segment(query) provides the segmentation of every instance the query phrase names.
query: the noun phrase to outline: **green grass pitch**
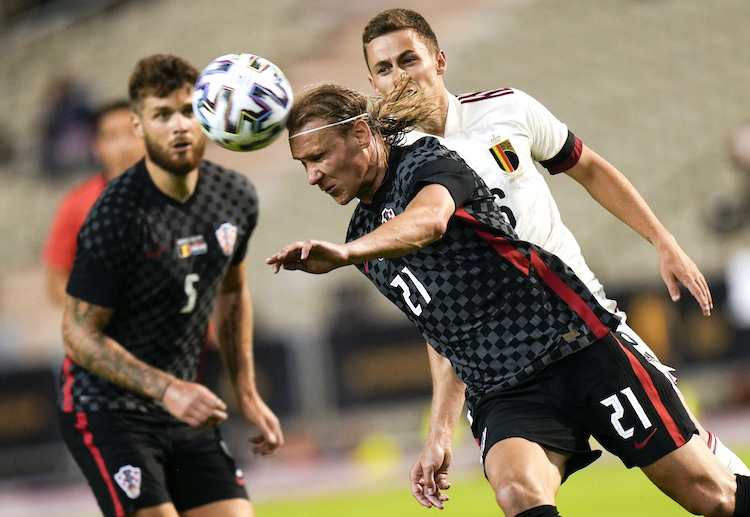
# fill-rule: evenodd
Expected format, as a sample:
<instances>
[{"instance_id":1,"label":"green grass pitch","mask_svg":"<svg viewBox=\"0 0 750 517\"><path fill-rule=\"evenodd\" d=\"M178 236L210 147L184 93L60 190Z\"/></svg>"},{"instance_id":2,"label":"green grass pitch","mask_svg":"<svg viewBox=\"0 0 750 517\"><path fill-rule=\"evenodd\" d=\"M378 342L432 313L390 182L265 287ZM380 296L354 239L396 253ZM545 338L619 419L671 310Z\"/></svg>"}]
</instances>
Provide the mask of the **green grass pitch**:
<instances>
[{"instance_id":1,"label":"green grass pitch","mask_svg":"<svg viewBox=\"0 0 750 517\"><path fill-rule=\"evenodd\" d=\"M304 499L294 498L294 489L290 486L290 498L285 501L262 501L254 504L257 517L366 517L428 515L449 515L478 517L501 516L501 512L495 503L492 491L484 478L479 475L452 480L453 485L448 493L451 498L444 511L422 508L412 499L407 481L399 488L382 491L375 486L368 492L345 492L338 496L332 495ZM636 516L643 517L673 517L689 515L648 481L638 468L629 470L616 460L600 461L574 475L563 485L558 494L558 508L561 515L595 517L600 516L615 517ZM750 461L750 449L738 451L746 463ZM407 473L403 473L403 479L407 479Z\"/></svg>"}]
</instances>

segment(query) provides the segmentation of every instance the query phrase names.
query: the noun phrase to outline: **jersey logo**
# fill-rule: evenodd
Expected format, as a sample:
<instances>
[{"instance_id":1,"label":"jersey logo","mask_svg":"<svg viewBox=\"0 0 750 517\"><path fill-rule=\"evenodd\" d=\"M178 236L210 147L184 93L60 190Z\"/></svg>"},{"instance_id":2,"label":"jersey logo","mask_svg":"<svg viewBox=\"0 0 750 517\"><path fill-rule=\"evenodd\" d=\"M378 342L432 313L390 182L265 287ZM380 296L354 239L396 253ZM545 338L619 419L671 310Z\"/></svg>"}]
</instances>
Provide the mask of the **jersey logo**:
<instances>
[{"instance_id":1,"label":"jersey logo","mask_svg":"<svg viewBox=\"0 0 750 517\"><path fill-rule=\"evenodd\" d=\"M381 224L383 224L392 219L395 217L395 213L393 209L385 207L381 213Z\"/></svg>"},{"instance_id":2,"label":"jersey logo","mask_svg":"<svg viewBox=\"0 0 750 517\"><path fill-rule=\"evenodd\" d=\"M131 499L135 499L139 497L141 492L141 483L142 477L140 468L129 465L123 465L114 476L115 480L120 487L127 495Z\"/></svg>"},{"instance_id":3,"label":"jersey logo","mask_svg":"<svg viewBox=\"0 0 750 517\"><path fill-rule=\"evenodd\" d=\"M506 139L490 148L489 150L496 162L505 172L510 173L514 172L517 168L519 164L519 158L509 140Z\"/></svg>"},{"instance_id":4,"label":"jersey logo","mask_svg":"<svg viewBox=\"0 0 750 517\"><path fill-rule=\"evenodd\" d=\"M229 257L233 252L237 236L237 227L229 222L223 224L216 230L215 234L224 254Z\"/></svg>"},{"instance_id":5,"label":"jersey logo","mask_svg":"<svg viewBox=\"0 0 750 517\"><path fill-rule=\"evenodd\" d=\"M642 450L655 434L658 428L656 428L641 442L635 441L634 444L636 450Z\"/></svg>"},{"instance_id":6,"label":"jersey logo","mask_svg":"<svg viewBox=\"0 0 750 517\"><path fill-rule=\"evenodd\" d=\"M207 245L202 235L196 235L179 239L175 242L178 250L178 254L180 258L187 258L191 256L203 255L207 253Z\"/></svg>"}]
</instances>

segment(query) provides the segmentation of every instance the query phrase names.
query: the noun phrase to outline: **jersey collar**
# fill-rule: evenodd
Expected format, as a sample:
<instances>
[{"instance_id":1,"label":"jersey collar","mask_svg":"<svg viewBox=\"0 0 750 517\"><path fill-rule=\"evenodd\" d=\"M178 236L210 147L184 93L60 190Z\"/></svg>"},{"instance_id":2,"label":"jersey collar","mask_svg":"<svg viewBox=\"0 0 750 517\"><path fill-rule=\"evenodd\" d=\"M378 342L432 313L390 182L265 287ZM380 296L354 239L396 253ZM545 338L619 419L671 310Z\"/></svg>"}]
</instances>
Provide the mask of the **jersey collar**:
<instances>
[{"instance_id":1,"label":"jersey collar","mask_svg":"<svg viewBox=\"0 0 750 517\"><path fill-rule=\"evenodd\" d=\"M445 126L445 137L451 136L461 131L461 120L459 108L461 104L457 97L446 90L446 92L448 99L448 108Z\"/></svg>"}]
</instances>

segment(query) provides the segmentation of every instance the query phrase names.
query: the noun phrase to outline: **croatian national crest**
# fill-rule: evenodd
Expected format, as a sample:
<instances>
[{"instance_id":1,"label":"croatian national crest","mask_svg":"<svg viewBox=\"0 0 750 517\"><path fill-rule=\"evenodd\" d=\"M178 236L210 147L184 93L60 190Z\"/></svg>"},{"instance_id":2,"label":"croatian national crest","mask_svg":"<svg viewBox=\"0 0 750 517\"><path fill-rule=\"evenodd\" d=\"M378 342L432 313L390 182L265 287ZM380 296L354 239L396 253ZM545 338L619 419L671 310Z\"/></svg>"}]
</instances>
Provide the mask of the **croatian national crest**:
<instances>
[{"instance_id":1,"label":"croatian national crest","mask_svg":"<svg viewBox=\"0 0 750 517\"><path fill-rule=\"evenodd\" d=\"M395 213L393 209L385 207L381 213L381 224L383 224L395 217Z\"/></svg>"},{"instance_id":2,"label":"croatian national crest","mask_svg":"<svg viewBox=\"0 0 750 517\"><path fill-rule=\"evenodd\" d=\"M230 223L223 223L215 232L218 241L225 255L230 256L233 252L237 236L237 227Z\"/></svg>"},{"instance_id":3,"label":"croatian national crest","mask_svg":"<svg viewBox=\"0 0 750 517\"><path fill-rule=\"evenodd\" d=\"M139 497L141 492L141 485L142 477L140 468L129 465L123 465L114 476L115 480L120 487L127 495L131 499L135 499Z\"/></svg>"}]
</instances>

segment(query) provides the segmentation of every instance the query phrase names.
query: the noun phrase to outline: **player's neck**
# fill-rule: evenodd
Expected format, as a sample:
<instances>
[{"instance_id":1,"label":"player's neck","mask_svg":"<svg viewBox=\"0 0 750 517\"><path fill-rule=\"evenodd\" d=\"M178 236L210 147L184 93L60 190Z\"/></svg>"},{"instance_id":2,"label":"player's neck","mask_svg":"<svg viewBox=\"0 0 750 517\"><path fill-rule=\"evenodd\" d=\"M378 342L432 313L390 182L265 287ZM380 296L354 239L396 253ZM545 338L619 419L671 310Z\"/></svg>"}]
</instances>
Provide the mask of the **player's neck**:
<instances>
[{"instance_id":1,"label":"player's neck","mask_svg":"<svg viewBox=\"0 0 750 517\"><path fill-rule=\"evenodd\" d=\"M445 132L447 117L449 106L449 100L447 90L443 90L443 94L438 97L435 101L435 115L426 126L417 128L419 130L426 133L441 137L445 137Z\"/></svg>"},{"instance_id":2,"label":"player's neck","mask_svg":"<svg viewBox=\"0 0 750 517\"><path fill-rule=\"evenodd\" d=\"M186 202L194 193L197 183L199 173L197 167L186 174L174 174L169 172L147 159L146 162L148 174L156 187L166 195L180 202Z\"/></svg>"}]
</instances>

